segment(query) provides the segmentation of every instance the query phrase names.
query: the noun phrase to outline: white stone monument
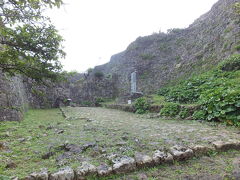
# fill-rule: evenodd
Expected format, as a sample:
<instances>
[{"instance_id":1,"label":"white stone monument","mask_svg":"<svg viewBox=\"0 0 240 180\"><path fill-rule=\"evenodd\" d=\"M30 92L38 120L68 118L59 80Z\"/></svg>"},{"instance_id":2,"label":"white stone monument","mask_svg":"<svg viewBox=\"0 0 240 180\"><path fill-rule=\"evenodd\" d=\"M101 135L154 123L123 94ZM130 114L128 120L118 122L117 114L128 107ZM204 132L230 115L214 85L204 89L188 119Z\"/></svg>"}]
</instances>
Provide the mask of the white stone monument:
<instances>
[{"instance_id":1,"label":"white stone monument","mask_svg":"<svg viewBox=\"0 0 240 180\"><path fill-rule=\"evenodd\" d=\"M131 93L136 93L137 91L137 84L136 75L136 71L132 73L131 74Z\"/></svg>"}]
</instances>

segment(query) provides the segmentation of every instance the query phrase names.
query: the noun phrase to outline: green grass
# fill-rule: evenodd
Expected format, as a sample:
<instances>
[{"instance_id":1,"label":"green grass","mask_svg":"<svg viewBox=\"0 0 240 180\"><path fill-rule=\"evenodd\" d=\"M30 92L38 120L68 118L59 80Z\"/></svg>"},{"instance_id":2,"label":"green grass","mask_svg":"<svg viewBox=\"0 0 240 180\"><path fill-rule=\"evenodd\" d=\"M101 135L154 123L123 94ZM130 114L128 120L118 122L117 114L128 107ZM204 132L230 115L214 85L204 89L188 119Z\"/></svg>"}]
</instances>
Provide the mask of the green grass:
<instances>
[{"instance_id":1,"label":"green grass","mask_svg":"<svg viewBox=\"0 0 240 180\"><path fill-rule=\"evenodd\" d=\"M49 144L45 143L49 140L56 135L53 131L47 131L46 128L51 125L55 126L59 123L63 123L64 119L58 109L52 109L50 110L47 109L43 110L30 110L26 115L24 120L20 122L0 122L0 142L5 142L10 151L0 151L1 158L0 163L0 174L9 176L13 175L17 175L21 177L45 167L52 171L56 169L55 161L54 159L44 160L41 159L41 154L45 152ZM9 169L5 168L8 162L12 161L17 165L17 168ZM24 138L27 140L21 143L19 138ZM9 133L9 137L5 136ZM42 135L47 134L47 137ZM42 126L45 128L38 128Z\"/></svg>"},{"instance_id":2,"label":"green grass","mask_svg":"<svg viewBox=\"0 0 240 180\"><path fill-rule=\"evenodd\" d=\"M103 107L105 105L116 104L116 100L112 99L109 99L105 101L100 103Z\"/></svg>"},{"instance_id":3,"label":"green grass","mask_svg":"<svg viewBox=\"0 0 240 180\"><path fill-rule=\"evenodd\" d=\"M106 157L112 153L116 153L120 155L134 156L135 152L141 152L151 156L156 149L163 148L168 148L174 145L179 144L183 145L198 144L208 145L209 141L213 140L212 138L219 140L224 140L240 138L236 133L236 129L223 126L216 126L212 127L207 124L203 124L193 121L184 121L156 119L151 119L147 118L143 115L138 115L120 111L101 108L64 108L68 117L73 117L68 120L64 119L61 113L58 109L30 110L26 115L24 120L20 122L0 122L0 142L6 143L8 150L0 149L0 175L9 176L15 175L21 178L34 172L38 172L41 168L45 167L51 172L55 172L59 167L69 166L73 168L80 166L81 162L86 159L91 163L97 166L103 162L111 164ZM68 159L65 165L57 166L56 158L64 152L63 150L55 150L67 141L71 144L75 144L80 146L89 142L96 142L98 150L90 148L85 152L72 156L79 159ZM57 154L45 160L40 157L44 154L49 151L50 146ZM8 162L14 162L18 167L10 169L5 168ZM59 129L63 129L64 133L60 134L56 133ZM20 138L26 138L24 142L20 142ZM121 176L113 176L114 180ZM47 129L50 126L54 127L48 131ZM94 121L87 121L86 118L93 120ZM229 167L224 167L228 170L232 169ZM157 171L157 169L152 169L152 171ZM123 145L117 144L123 142ZM102 153L103 149L106 152ZM147 168L145 171L148 172Z\"/></svg>"}]
</instances>

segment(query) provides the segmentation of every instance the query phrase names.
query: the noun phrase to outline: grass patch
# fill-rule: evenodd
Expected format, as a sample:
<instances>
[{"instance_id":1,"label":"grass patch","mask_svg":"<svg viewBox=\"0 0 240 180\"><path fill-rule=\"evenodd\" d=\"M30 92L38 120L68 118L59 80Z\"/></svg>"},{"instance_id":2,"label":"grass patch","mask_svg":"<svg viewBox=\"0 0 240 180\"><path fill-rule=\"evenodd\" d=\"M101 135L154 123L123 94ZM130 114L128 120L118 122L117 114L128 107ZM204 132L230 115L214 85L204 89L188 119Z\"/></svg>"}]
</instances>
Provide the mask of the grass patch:
<instances>
[{"instance_id":1,"label":"grass patch","mask_svg":"<svg viewBox=\"0 0 240 180\"><path fill-rule=\"evenodd\" d=\"M49 140L55 136L55 133L52 131L46 131L47 126L55 126L59 123L63 123L64 119L58 109L52 109L46 110L31 110L27 113L24 120L19 122L0 122L0 142L6 143L8 150L4 151L0 151L1 158L0 163L0 174L8 176L15 175L22 177L32 172L39 170L44 167L48 168L50 171L54 171L57 167L56 167L54 159L44 160L41 159L41 154L44 153L50 144L48 144ZM18 168L6 168L6 166L9 162L14 162Z\"/></svg>"}]
</instances>

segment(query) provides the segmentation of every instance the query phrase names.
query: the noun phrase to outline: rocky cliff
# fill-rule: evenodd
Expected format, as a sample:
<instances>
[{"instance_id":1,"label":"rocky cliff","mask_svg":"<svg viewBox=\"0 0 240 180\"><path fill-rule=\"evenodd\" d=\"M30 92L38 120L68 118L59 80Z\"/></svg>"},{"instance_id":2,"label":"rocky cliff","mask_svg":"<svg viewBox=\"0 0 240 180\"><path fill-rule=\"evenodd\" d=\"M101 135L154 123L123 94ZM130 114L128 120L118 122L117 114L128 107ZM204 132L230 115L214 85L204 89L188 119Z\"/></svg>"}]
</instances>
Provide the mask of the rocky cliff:
<instances>
[{"instance_id":1,"label":"rocky cliff","mask_svg":"<svg viewBox=\"0 0 240 180\"><path fill-rule=\"evenodd\" d=\"M160 33L138 38L128 46L126 50L118 54L112 56L109 63L95 67L94 72L101 72L107 75L112 74L117 74L118 78L117 87L120 96L130 92L130 73L137 70L137 84L138 91L141 91L145 93L151 93L170 82L189 77L192 73L198 73L209 69L217 64L218 62L232 54L239 53L240 37L240 17L233 5L240 0L221 0L215 4L209 12L203 15L187 28L185 29L173 29L168 31L168 33Z\"/></svg>"}]
</instances>

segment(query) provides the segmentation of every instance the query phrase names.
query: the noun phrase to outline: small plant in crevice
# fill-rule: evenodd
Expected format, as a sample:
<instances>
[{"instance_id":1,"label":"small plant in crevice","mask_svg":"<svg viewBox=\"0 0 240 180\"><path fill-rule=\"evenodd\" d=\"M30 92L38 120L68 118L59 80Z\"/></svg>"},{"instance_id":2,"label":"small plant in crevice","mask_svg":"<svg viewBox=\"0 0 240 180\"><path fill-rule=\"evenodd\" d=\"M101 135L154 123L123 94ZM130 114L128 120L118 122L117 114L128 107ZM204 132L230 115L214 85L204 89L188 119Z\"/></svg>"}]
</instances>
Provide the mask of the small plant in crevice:
<instances>
[{"instance_id":1,"label":"small plant in crevice","mask_svg":"<svg viewBox=\"0 0 240 180\"><path fill-rule=\"evenodd\" d=\"M236 45L238 46L235 46L235 49L238 51L240 51L240 45Z\"/></svg>"},{"instance_id":2,"label":"small plant in crevice","mask_svg":"<svg viewBox=\"0 0 240 180\"><path fill-rule=\"evenodd\" d=\"M137 99L136 99L134 103L134 107L136 108L136 113L141 114L147 113L149 109L150 105L146 98L142 97L141 97Z\"/></svg>"},{"instance_id":3,"label":"small plant in crevice","mask_svg":"<svg viewBox=\"0 0 240 180\"><path fill-rule=\"evenodd\" d=\"M140 54L140 57L144 60L152 60L155 56L151 54L147 54L143 53L144 54Z\"/></svg>"}]
</instances>

